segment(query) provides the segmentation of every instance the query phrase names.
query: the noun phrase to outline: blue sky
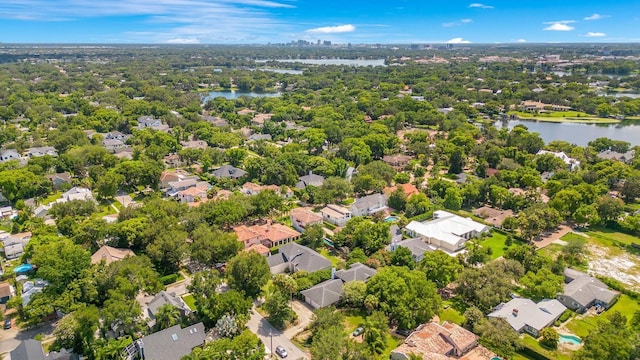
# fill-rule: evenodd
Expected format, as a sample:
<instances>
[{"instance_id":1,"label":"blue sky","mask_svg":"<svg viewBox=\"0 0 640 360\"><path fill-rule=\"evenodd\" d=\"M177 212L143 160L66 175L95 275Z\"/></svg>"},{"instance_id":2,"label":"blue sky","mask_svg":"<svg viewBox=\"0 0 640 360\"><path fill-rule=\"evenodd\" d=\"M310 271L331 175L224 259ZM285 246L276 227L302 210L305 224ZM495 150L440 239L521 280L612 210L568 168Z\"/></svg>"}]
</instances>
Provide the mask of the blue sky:
<instances>
[{"instance_id":1,"label":"blue sky","mask_svg":"<svg viewBox=\"0 0 640 360\"><path fill-rule=\"evenodd\" d=\"M478 2L454 0L441 1L423 0L150 0L0 0L0 42L17 43L246 43L289 42L293 40L330 40L336 43L422 43L449 42L453 43L574 42L640 42L640 0L540 0L536 1L500 0Z\"/></svg>"}]
</instances>

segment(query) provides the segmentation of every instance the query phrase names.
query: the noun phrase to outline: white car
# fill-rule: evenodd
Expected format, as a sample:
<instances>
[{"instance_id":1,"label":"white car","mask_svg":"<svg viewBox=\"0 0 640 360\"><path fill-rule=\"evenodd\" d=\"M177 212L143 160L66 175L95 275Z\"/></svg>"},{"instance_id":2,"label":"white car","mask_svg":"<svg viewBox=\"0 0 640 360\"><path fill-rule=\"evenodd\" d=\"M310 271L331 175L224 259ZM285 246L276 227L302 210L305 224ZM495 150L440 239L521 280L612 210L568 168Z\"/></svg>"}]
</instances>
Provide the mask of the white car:
<instances>
[{"instance_id":1,"label":"white car","mask_svg":"<svg viewBox=\"0 0 640 360\"><path fill-rule=\"evenodd\" d=\"M284 358L285 358L289 355L288 354L285 348L279 345L275 347L275 352L279 357Z\"/></svg>"}]
</instances>

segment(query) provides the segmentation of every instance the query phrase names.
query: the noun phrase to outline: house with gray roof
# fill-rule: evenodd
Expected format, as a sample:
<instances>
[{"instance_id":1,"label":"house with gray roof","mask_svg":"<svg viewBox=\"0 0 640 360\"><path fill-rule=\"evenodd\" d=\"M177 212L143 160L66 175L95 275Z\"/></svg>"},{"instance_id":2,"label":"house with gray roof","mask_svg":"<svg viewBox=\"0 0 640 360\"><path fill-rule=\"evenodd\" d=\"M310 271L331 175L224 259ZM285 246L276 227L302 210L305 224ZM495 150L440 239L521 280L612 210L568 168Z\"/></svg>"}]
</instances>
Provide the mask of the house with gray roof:
<instances>
[{"instance_id":1,"label":"house with gray roof","mask_svg":"<svg viewBox=\"0 0 640 360\"><path fill-rule=\"evenodd\" d=\"M321 308L332 305L339 302L342 298L344 292L343 289L343 281L339 279L330 279L319 284L309 289L299 292L305 297L305 301L315 309Z\"/></svg>"},{"instance_id":2,"label":"house with gray roof","mask_svg":"<svg viewBox=\"0 0 640 360\"><path fill-rule=\"evenodd\" d=\"M278 248L278 253L267 258L268 263L272 274L284 273L287 269L291 273L298 271L314 272L331 268L331 261L310 248L303 246L293 242L290 242Z\"/></svg>"},{"instance_id":3,"label":"house with gray roof","mask_svg":"<svg viewBox=\"0 0 640 360\"><path fill-rule=\"evenodd\" d=\"M5 150L0 150L0 163L7 161L16 160L20 161L21 160L21 156L20 155L16 150L12 149L7 149Z\"/></svg>"},{"instance_id":4,"label":"house with gray roof","mask_svg":"<svg viewBox=\"0 0 640 360\"><path fill-rule=\"evenodd\" d=\"M357 199L352 203L349 209L353 216L370 216L374 214L387 208L387 199L385 195L380 193L376 193L374 194L368 195Z\"/></svg>"},{"instance_id":5,"label":"house with gray roof","mask_svg":"<svg viewBox=\"0 0 640 360\"><path fill-rule=\"evenodd\" d=\"M203 323L201 322L184 328L177 325L141 338L126 347L122 354L122 358L128 360L133 360L139 358L147 360L158 360L179 359L191 353L194 348L204 346L206 335Z\"/></svg>"},{"instance_id":6,"label":"house with gray roof","mask_svg":"<svg viewBox=\"0 0 640 360\"><path fill-rule=\"evenodd\" d=\"M387 250L392 252L396 250L400 247L408 248L411 251L413 260L417 263L423 259L426 252L431 252L439 249L425 242L422 238L418 237L413 237L415 238L403 239L396 242L392 241L392 243L386 247Z\"/></svg>"},{"instance_id":7,"label":"house with gray roof","mask_svg":"<svg viewBox=\"0 0 640 360\"><path fill-rule=\"evenodd\" d=\"M42 346L41 342L33 339L28 339L20 342L20 344L14 350L10 352L10 360L46 360Z\"/></svg>"},{"instance_id":8,"label":"house with gray roof","mask_svg":"<svg viewBox=\"0 0 640 360\"><path fill-rule=\"evenodd\" d=\"M536 304L532 300L524 298L515 298L508 302L500 304L491 313L487 315L488 317L504 319L513 329L519 333L525 332L529 333L535 337L539 336L540 330L553 324L567 308L556 299L545 299Z\"/></svg>"},{"instance_id":9,"label":"house with gray roof","mask_svg":"<svg viewBox=\"0 0 640 360\"><path fill-rule=\"evenodd\" d=\"M59 156L55 148L50 146L46 146L48 147L35 147L27 149L24 153L23 156L27 158L34 157L41 157L47 155L55 157Z\"/></svg>"},{"instance_id":10,"label":"house with gray roof","mask_svg":"<svg viewBox=\"0 0 640 360\"><path fill-rule=\"evenodd\" d=\"M310 171L309 170L309 174L300 177L298 183L296 183L295 187L299 189L303 189L307 187L307 186L311 186L320 187L324 182L325 178L322 176L315 174L314 174Z\"/></svg>"},{"instance_id":11,"label":"house with gray roof","mask_svg":"<svg viewBox=\"0 0 640 360\"><path fill-rule=\"evenodd\" d=\"M598 305L607 309L614 304L620 294L618 291L612 290L605 284L599 280L579 271L568 268L564 270L565 282L563 294L558 294L556 299L570 309L580 313L585 311L592 306Z\"/></svg>"},{"instance_id":12,"label":"house with gray roof","mask_svg":"<svg viewBox=\"0 0 640 360\"><path fill-rule=\"evenodd\" d=\"M335 277L341 280L345 283L352 281L361 281L366 282L377 273L377 270L363 264L356 262L351 265L348 269L339 270L335 272Z\"/></svg>"},{"instance_id":13,"label":"house with gray roof","mask_svg":"<svg viewBox=\"0 0 640 360\"><path fill-rule=\"evenodd\" d=\"M347 269L332 272L332 278L299 293L305 297L305 302L312 306L315 310L316 309L332 305L339 302L342 298L344 293L343 288L346 283L353 281L360 281L367 282L370 278L376 274L376 270L360 263L354 263Z\"/></svg>"},{"instance_id":14,"label":"house with gray roof","mask_svg":"<svg viewBox=\"0 0 640 360\"><path fill-rule=\"evenodd\" d=\"M165 305L170 305L177 309L182 317L183 317L191 313L191 310L182 299L174 293L170 293L165 291L160 291L147 305L147 312L150 318L154 320L157 313L160 308Z\"/></svg>"},{"instance_id":15,"label":"house with gray roof","mask_svg":"<svg viewBox=\"0 0 640 360\"><path fill-rule=\"evenodd\" d=\"M259 140L267 141L271 141L272 139L272 135L268 134L252 134L254 135L250 135L247 139L247 141L261 141Z\"/></svg>"},{"instance_id":16,"label":"house with gray roof","mask_svg":"<svg viewBox=\"0 0 640 360\"><path fill-rule=\"evenodd\" d=\"M211 175L217 178L228 178L235 179L243 177L247 174L244 170L237 168L231 165L224 165L219 168L211 172Z\"/></svg>"},{"instance_id":17,"label":"house with gray roof","mask_svg":"<svg viewBox=\"0 0 640 360\"><path fill-rule=\"evenodd\" d=\"M635 150L631 150L624 153L617 152L609 149L601 152L597 154L598 158L606 160L613 160L622 162L626 163L630 163L634 159L635 155Z\"/></svg>"}]
</instances>

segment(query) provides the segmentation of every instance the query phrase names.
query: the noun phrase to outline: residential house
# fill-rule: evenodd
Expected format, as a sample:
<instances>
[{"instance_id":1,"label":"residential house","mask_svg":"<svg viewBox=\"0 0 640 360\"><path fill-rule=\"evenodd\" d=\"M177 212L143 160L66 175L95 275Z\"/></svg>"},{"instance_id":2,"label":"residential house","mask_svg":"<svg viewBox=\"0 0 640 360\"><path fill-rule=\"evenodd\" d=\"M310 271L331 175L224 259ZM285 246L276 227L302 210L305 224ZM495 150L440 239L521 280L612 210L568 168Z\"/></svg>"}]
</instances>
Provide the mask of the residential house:
<instances>
[{"instance_id":1,"label":"residential house","mask_svg":"<svg viewBox=\"0 0 640 360\"><path fill-rule=\"evenodd\" d=\"M47 281L40 279L36 279L33 281L27 281L23 283L22 290L21 298L22 300L23 306L27 306L31 300L31 297L36 294L41 293L45 287L49 285Z\"/></svg>"},{"instance_id":2,"label":"residential house","mask_svg":"<svg viewBox=\"0 0 640 360\"><path fill-rule=\"evenodd\" d=\"M241 187L240 192L246 195L256 195L261 192L264 189L261 185L250 182L247 182Z\"/></svg>"},{"instance_id":3,"label":"residential house","mask_svg":"<svg viewBox=\"0 0 640 360\"><path fill-rule=\"evenodd\" d=\"M10 352L10 360L46 360L41 342L34 339L25 339L27 340L22 340L16 348Z\"/></svg>"},{"instance_id":4,"label":"residential house","mask_svg":"<svg viewBox=\"0 0 640 360\"><path fill-rule=\"evenodd\" d=\"M114 139L103 139L101 143L102 145L108 152L113 153L117 151L115 150L126 148L127 146L122 140Z\"/></svg>"},{"instance_id":5,"label":"residential house","mask_svg":"<svg viewBox=\"0 0 640 360\"><path fill-rule=\"evenodd\" d=\"M56 200L57 203L61 203L68 202L74 200L88 201L90 200L95 201L93 196L91 190L81 187L74 187L62 194L61 198Z\"/></svg>"},{"instance_id":6,"label":"residential house","mask_svg":"<svg viewBox=\"0 0 640 360\"><path fill-rule=\"evenodd\" d=\"M204 115L203 114L202 119L211 124L217 127L225 127L229 126L228 120L215 116Z\"/></svg>"},{"instance_id":7,"label":"residential house","mask_svg":"<svg viewBox=\"0 0 640 360\"><path fill-rule=\"evenodd\" d=\"M208 187L201 187L195 186L178 192L177 195L178 200L182 203L186 203L190 204L200 202L204 202L208 200Z\"/></svg>"},{"instance_id":8,"label":"residential house","mask_svg":"<svg viewBox=\"0 0 640 360\"><path fill-rule=\"evenodd\" d=\"M156 315L161 307L165 305L169 305L177 309L182 317L189 315L193 311L186 304L182 298L174 293L170 293L166 291L161 291L150 301L146 305L147 310L147 314L151 320L155 320Z\"/></svg>"},{"instance_id":9,"label":"residential house","mask_svg":"<svg viewBox=\"0 0 640 360\"><path fill-rule=\"evenodd\" d=\"M392 252L396 250L400 247L408 248L411 251L413 260L417 262L421 261L424 257L424 253L438 250L437 247L427 243L420 237L413 237L415 238L404 239L397 242L392 242L389 246L385 247Z\"/></svg>"},{"instance_id":10,"label":"residential house","mask_svg":"<svg viewBox=\"0 0 640 360\"><path fill-rule=\"evenodd\" d=\"M14 295L14 290L12 286L7 282L3 282L1 283L0 284L0 304L6 304L9 299Z\"/></svg>"},{"instance_id":11,"label":"residential house","mask_svg":"<svg viewBox=\"0 0 640 360\"><path fill-rule=\"evenodd\" d=\"M413 158L412 156L400 154L396 154L398 155L387 155L383 156L382 161L391 166L398 171L403 170L406 168L409 163Z\"/></svg>"},{"instance_id":12,"label":"residential house","mask_svg":"<svg viewBox=\"0 0 640 360\"><path fill-rule=\"evenodd\" d=\"M161 331L143 337L135 341L124 349L121 358L125 360L132 360L140 358L150 360L179 359L191 353L194 348L203 346L206 339L206 335L204 326L202 322L183 328L179 324Z\"/></svg>"},{"instance_id":13,"label":"residential house","mask_svg":"<svg viewBox=\"0 0 640 360\"><path fill-rule=\"evenodd\" d=\"M342 280L338 279L329 279L306 290L301 291L300 294L305 297L305 302L315 309L318 309L338 303L342 299L344 291L343 290L344 284Z\"/></svg>"},{"instance_id":14,"label":"residential house","mask_svg":"<svg viewBox=\"0 0 640 360\"><path fill-rule=\"evenodd\" d=\"M500 228L505 220L510 217L514 215L512 210L503 210L486 206L474 210L474 215L479 217L483 219L487 223L495 227Z\"/></svg>"},{"instance_id":15,"label":"residential house","mask_svg":"<svg viewBox=\"0 0 640 360\"><path fill-rule=\"evenodd\" d=\"M5 256L8 260L15 259L21 256L24 252L24 250L29 242L32 236L32 232L25 232L21 233L16 233L2 239L2 243L4 248Z\"/></svg>"},{"instance_id":16,"label":"residential house","mask_svg":"<svg viewBox=\"0 0 640 360\"><path fill-rule=\"evenodd\" d=\"M116 149L113 153L114 156L121 160L132 160L133 158L133 148L129 146L125 146L125 147L118 149Z\"/></svg>"},{"instance_id":17,"label":"residential house","mask_svg":"<svg viewBox=\"0 0 640 360\"><path fill-rule=\"evenodd\" d=\"M233 229L237 236L239 241L243 243L246 248L254 244L261 244L269 248L289 243L298 239L301 235L301 233L282 224L267 222L266 224L249 226L243 225L238 226Z\"/></svg>"},{"instance_id":18,"label":"residential house","mask_svg":"<svg viewBox=\"0 0 640 360\"><path fill-rule=\"evenodd\" d=\"M184 166L184 162L181 157L177 154L173 153L175 154L169 154L163 157L163 162L167 168L175 168Z\"/></svg>"},{"instance_id":19,"label":"residential house","mask_svg":"<svg viewBox=\"0 0 640 360\"><path fill-rule=\"evenodd\" d=\"M142 116L137 119L138 123L138 129L142 130L146 128L150 128L155 130L167 132L170 129L168 125L163 124L161 120L160 119L156 119L151 116Z\"/></svg>"},{"instance_id":20,"label":"residential house","mask_svg":"<svg viewBox=\"0 0 640 360\"><path fill-rule=\"evenodd\" d=\"M532 300L524 298L515 298L510 301L499 305L487 316L493 318L502 318L518 333L526 332L536 337L540 336L540 331L544 328L552 325L567 308L559 301L555 299L545 299L536 304Z\"/></svg>"},{"instance_id":21,"label":"residential house","mask_svg":"<svg viewBox=\"0 0 640 360\"><path fill-rule=\"evenodd\" d=\"M303 189L307 187L307 186L311 186L320 187L324 182L325 178L322 176L315 174L314 174L310 171L308 175L301 176L295 186L298 189Z\"/></svg>"},{"instance_id":22,"label":"residential house","mask_svg":"<svg viewBox=\"0 0 640 360\"><path fill-rule=\"evenodd\" d=\"M160 185L162 189L166 189L170 188L170 183L179 181L184 180L195 179L199 179L197 175L192 175L183 170L178 169L173 171L163 171L160 178Z\"/></svg>"},{"instance_id":23,"label":"residential house","mask_svg":"<svg viewBox=\"0 0 640 360\"><path fill-rule=\"evenodd\" d=\"M104 261L106 265L110 264L110 263L122 260L129 256L135 256L135 253L129 249L124 249L116 248L106 245L102 245L91 257L91 263L96 264Z\"/></svg>"},{"instance_id":24,"label":"residential house","mask_svg":"<svg viewBox=\"0 0 640 360\"><path fill-rule=\"evenodd\" d=\"M200 140L192 140L188 141L182 141L181 144L183 149L197 149L204 150L208 148L208 144L206 141Z\"/></svg>"},{"instance_id":25,"label":"residential house","mask_svg":"<svg viewBox=\"0 0 640 360\"><path fill-rule=\"evenodd\" d=\"M131 136L118 131L111 131L111 132L104 134L104 139L111 140L118 140L124 142Z\"/></svg>"},{"instance_id":26,"label":"residential house","mask_svg":"<svg viewBox=\"0 0 640 360\"><path fill-rule=\"evenodd\" d=\"M36 147L27 149L23 154L23 157L27 158L27 159L31 157L41 157L47 155L55 157L59 156L55 148L53 147L48 146L46 147Z\"/></svg>"},{"instance_id":27,"label":"residential house","mask_svg":"<svg viewBox=\"0 0 640 360\"><path fill-rule=\"evenodd\" d=\"M64 187L70 184L71 184L72 178L71 179L71 174L67 172L62 172L64 173L49 174L44 176L51 182L52 189L59 190Z\"/></svg>"},{"instance_id":28,"label":"residential house","mask_svg":"<svg viewBox=\"0 0 640 360\"><path fill-rule=\"evenodd\" d=\"M323 218L323 220L328 222L337 226L344 226L350 220L352 216L351 212L347 209L341 206L333 204L329 204L321 210L321 214Z\"/></svg>"},{"instance_id":29,"label":"residential house","mask_svg":"<svg viewBox=\"0 0 640 360\"><path fill-rule=\"evenodd\" d=\"M485 360L490 360L496 355L478 344L478 336L454 323L445 322L441 325L435 319L425 324L422 324L405 339L404 343L399 346L390 353L390 360L407 360L411 358L411 354L415 354L426 360L466 359Z\"/></svg>"},{"instance_id":30,"label":"residential house","mask_svg":"<svg viewBox=\"0 0 640 360\"><path fill-rule=\"evenodd\" d=\"M293 228L301 232L303 232L310 226L317 224L322 224L323 220L322 216L307 209L299 208L295 208L290 211L290 217L292 224Z\"/></svg>"},{"instance_id":31,"label":"residential house","mask_svg":"<svg viewBox=\"0 0 640 360\"><path fill-rule=\"evenodd\" d=\"M580 167L580 161L576 159L570 157L563 152L555 152L543 150L539 150L536 155L551 154L563 160L567 166L567 170L571 171L575 171L579 169Z\"/></svg>"},{"instance_id":32,"label":"residential house","mask_svg":"<svg viewBox=\"0 0 640 360\"><path fill-rule=\"evenodd\" d=\"M387 198L391 195L390 194L399 189L401 190L407 199L414 195L419 194L420 192L416 187L416 186L410 183L405 183L407 184L399 184L389 187L384 187L383 192Z\"/></svg>"},{"instance_id":33,"label":"residential house","mask_svg":"<svg viewBox=\"0 0 640 360\"><path fill-rule=\"evenodd\" d=\"M624 153L620 153L609 149L601 152L597 154L598 158L606 160L613 160L622 162L626 163L630 163L634 159L635 155L635 150L631 150Z\"/></svg>"},{"instance_id":34,"label":"residential house","mask_svg":"<svg viewBox=\"0 0 640 360\"><path fill-rule=\"evenodd\" d=\"M278 253L268 257L267 260L272 274L277 274L287 272L292 273L298 271L314 272L322 270L330 269L332 265L331 261L310 248L291 242L278 248Z\"/></svg>"},{"instance_id":35,"label":"residential house","mask_svg":"<svg viewBox=\"0 0 640 360\"><path fill-rule=\"evenodd\" d=\"M304 296L306 302L315 309L332 305L340 301L343 295L343 288L346 283L353 281L361 281L366 282L376 274L376 270L360 263L354 263L347 269L338 271L332 270L332 278L299 293Z\"/></svg>"},{"instance_id":36,"label":"residential house","mask_svg":"<svg viewBox=\"0 0 640 360\"><path fill-rule=\"evenodd\" d=\"M548 104L537 101L522 101L518 107L521 111L532 112L539 112L547 110L560 111L566 111L572 108L569 106L565 106L552 104Z\"/></svg>"},{"instance_id":37,"label":"residential house","mask_svg":"<svg viewBox=\"0 0 640 360\"><path fill-rule=\"evenodd\" d=\"M173 182L169 182L169 188L167 191L167 196L174 197L178 196L179 192L195 187L201 189L202 189L206 192L210 188L210 184L205 181L199 181L197 178L191 177L181 180Z\"/></svg>"},{"instance_id":38,"label":"residential house","mask_svg":"<svg viewBox=\"0 0 640 360\"><path fill-rule=\"evenodd\" d=\"M351 204L350 209L352 216L370 216L380 211L387 209L387 199L384 194L378 193L368 195L357 199Z\"/></svg>"},{"instance_id":39,"label":"residential house","mask_svg":"<svg viewBox=\"0 0 640 360\"><path fill-rule=\"evenodd\" d=\"M251 244L251 245L243 250L247 252L252 251L256 252L261 255L266 257L270 255L270 249L265 246L261 244Z\"/></svg>"},{"instance_id":40,"label":"residential house","mask_svg":"<svg viewBox=\"0 0 640 360\"><path fill-rule=\"evenodd\" d=\"M263 126L265 121L266 121L270 120L273 115L274 114L268 113L257 113L259 114L255 114L251 121L251 124L257 126Z\"/></svg>"},{"instance_id":41,"label":"residential house","mask_svg":"<svg viewBox=\"0 0 640 360\"><path fill-rule=\"evenodd\" d=\"M247 139L248 142L255 141L271 141L272 139L272 135L268 134L260 134L256 133L249 136Z\"/></svg>"},{"instance_id":42,"label":"residential house","mask_svg":"<svg viewBox=\"0 0 640 360\"><path fill-rule=\"evenodd\" d=\"M12 149L8 149L4 150L0 150L0 163L13 160L17 160L19 161L22 159L20 155L16 150Z\"/></svg>"},{"instance_id":43,"label":"residential house","mask_svg":"<svg viewBox=\"0 0 640 360\"><path fill-rule=\"evenodd\" d=\"M273 191L277 194L286 199L291 198L294 194L292 190L288 186L266 185L261 185L251 182L247 182L240 188L240 192L246 195L250 195L251 196L256 195L262 191L269 190Z\"/></svg>"},{"instance_id":44,"label":"residential house","mask_svg":"<svg viewBox=\"0 0 640 360\"><path fill-rule=\"evenodd\" d=\"M411 237L420 237L425 243L433 245L437 248L449 253L454 253L463 249L465 245L466 241L479 236L483 233L489 233L489 227L474 221L468 218L464 218L445 211L439 210L434 212L432 220L424 222L413 221L406 226L405 231Z\"/></svg>"},{"instance_id":45,"label":"residential house","mask_svg":"<svg viewBox=\"0 0 640 360\"><path fill-rule=\"evenodd\" d=\"M18 212L19 211L10 206L3 206L5 207L0 207L0 219L10 219L18 216Z\"/></svg>"},{"instance_id":46,"label":"residential house","mask_svg":"<svg viewBox=\"0 0 640 360\"><path fill-rule=\"evenodd\" d=\"M257 111L249 109L246 108L238 111L237 110L237 114L240 115L248 115L253 114Z\"/></svg>"},{"instance_id":47,"label":"residential house","mask_svg":"<svg viewBox=\"0 0 640 360\"><path fill-rule=\"evenodd\" d=\"M607 309L613 305L621 294L618 291L612 290L605 284L599 280L579 271L568 268L564 270L565 282L563 294L558 294L556 298L568 308L577 312L581 313L593 306L601 306Z\"/></svg>"},{"instance_id":48,"label":"residential house","mask_svg":"<svg viewBox=\"0 0 640 360\"><path fill-rule=\"evenodd\" d=\"M235 167L231 165L225 165L211 172L211 175L217 178L225 178L236 179L244 177L247 173L243 170Z\"/></svg>"}]
</instances>

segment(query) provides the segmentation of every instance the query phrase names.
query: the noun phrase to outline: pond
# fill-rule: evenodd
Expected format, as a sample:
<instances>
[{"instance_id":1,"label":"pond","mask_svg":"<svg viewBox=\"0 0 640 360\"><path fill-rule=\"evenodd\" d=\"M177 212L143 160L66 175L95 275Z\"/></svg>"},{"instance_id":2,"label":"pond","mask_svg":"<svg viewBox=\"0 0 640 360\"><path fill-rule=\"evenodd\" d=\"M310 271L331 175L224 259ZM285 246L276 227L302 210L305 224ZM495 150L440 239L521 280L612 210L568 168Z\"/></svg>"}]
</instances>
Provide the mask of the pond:
<instances>
[{"instance_id":1,"label":"pond","mask_svg":"<svg viewBox=\"0 0 640 360\"><path fill-rule=\"evenodd\" d=\"M615 124L598 124L541 122L530 120L510 120L508 121L496 121L495 126L499 129L506 126L511 129L517 125L524 125L532 132L536 132L540 134L545 143L556 140L561 140L581 146L585 146L591 141L601 137L628 142L633 146L640 145L640 121L634 123L630 122L626 122Z\"/></svg>"},{"instance_id":2,"label":"pond","mask_svg":"<svg viewBox=\"0 0 640 360\"><path fill-rule=\"evenodd\" d=\"M281 96L281 92L271 93L260 93L244 91L230 90L226 90L224 91L213 91L209 92L207 96L203 96L203 103L205 103L209 100L218 97L223 97L227 99L232 99L230 100L236 99L242 96L253 97L277 97Z\"/></svg>"}]
</instances>

